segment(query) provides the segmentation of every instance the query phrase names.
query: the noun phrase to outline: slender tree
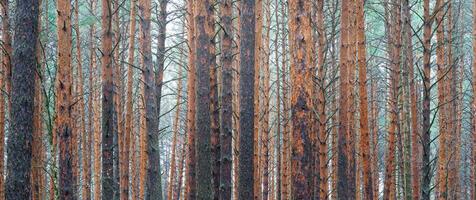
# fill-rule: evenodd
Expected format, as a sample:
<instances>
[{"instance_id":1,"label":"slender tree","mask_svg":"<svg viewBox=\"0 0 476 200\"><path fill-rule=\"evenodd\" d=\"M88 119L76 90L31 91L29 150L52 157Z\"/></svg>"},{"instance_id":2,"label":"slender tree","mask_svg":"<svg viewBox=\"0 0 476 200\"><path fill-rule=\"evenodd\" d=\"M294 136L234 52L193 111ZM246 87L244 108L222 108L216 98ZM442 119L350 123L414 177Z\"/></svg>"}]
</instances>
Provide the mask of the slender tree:
<instances>
[{"instance_id":1,"label":"slender tree","mask_svg":"<svg viewBox=\"0 0 476 200\"><path fill-rule=\"evenodd\" d=\"M194 0L190 0L187 2L188 20L188 45L189 49L188 60L187 88L187 98L188 102L187 107L187 151L188 152L186 172L186 179L185 198L193 200L196 199L196 141L196 126L195 122L196 112L196 72L195 61L196 57L195 53L196 51L195 44L196 46L195 31L195 19Z\"/></svg>"},{"instance_id":2,"label":"slender tree","mask_svg":"<svg viewBox=\"0 0 476 200\"><path fill-rule=\"evenodd\" d=\"M124 153L120 155L124 158L121 164L120 174L121 178L121 192L120 196L121 200L127 200L129 196L129 178L130 180L129 171L129 158L130 154L131 138L133 138L133 74L133 69L135 49L134 47L135 45L136 19L136 0L132 0L131 2L129 20L130 20L129 29L129 37L128 56L127 61L129 66L127 68L127 79L126 92L127 96L126 105L125 132L124 145L123 149ZM135 157L133 153L132 157ZM136 165L133 162L132 165Z\"/></svg>"},{"instance_id":3,"label":"slender tree","mask_svg":"<svg viewBox=\"0 0 476 200\"><path fill-rule=\"evenodd\" d=\"M220 18L223 29L221 44L221 48L222 54L221 58L222 70L222 76L221 83L222 87L221 96L221 106L220 111L221 115L220 137L220 182L220 186L219 199L224 200L231 199L232 183L232 128L233 130L232 121L233 110L232 107L232 100L233 96L232 83L233 78L232 75L233 71L232 67L233 57L233 48L232 39L233 35L232 12L232 0L225 0L220 4L221 14Z\"/></svg>"},{"instance_id":4,"label":"slender tree","mask_svg":"<svg viewBox=\"0 0 476 200\"><path fill-rule=\"evenodd\" d=\"M178 78L178 86L176 102L176 108L174 120L173 125L173 132L172 141L170 162L171 162L170 166L167 196L171 199L173 199L173 195L175 179L177 168L176 160L177 142L180 133L179 132L179 121L181 105L182 91L182 79L181 81L182 73L182 69L180 65L179 67Z\"/></svg>"},{"instance_id":5,"label":"slender tree","mask_svg":"<svg viewBox=\"0 0 476 200\"><path fill-rule=\"evenodd\" d=\"M430 94L431 86L430 79L431 65L430 61L431 53L431 28L433 20L431 19L430 12L430 4L429 0L423 0L423 7L424 11L423 18L424 22L423 27L423 84L422 119L422 135L421 139L422 145L422 167L421 190L421 200L430 200L430 189L431 179L432 171L431 173L430 148L431 143L430 132L430 125L431 127L430 116L431 112L430 107L430 101L431 103Z\"/></svg>"}]
</instances>

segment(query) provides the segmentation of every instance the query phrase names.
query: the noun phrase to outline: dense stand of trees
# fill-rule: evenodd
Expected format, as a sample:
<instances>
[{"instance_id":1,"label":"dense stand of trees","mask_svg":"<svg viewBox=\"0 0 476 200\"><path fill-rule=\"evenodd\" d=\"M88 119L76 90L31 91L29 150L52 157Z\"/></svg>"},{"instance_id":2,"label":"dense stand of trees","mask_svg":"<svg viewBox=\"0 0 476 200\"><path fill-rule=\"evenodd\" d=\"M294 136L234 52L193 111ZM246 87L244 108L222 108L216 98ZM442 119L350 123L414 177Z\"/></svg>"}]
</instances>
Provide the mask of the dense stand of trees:
<instances>
[{"instance_id":1,"label":"dense stand of trees","mask_svg":"<svg viewBox=\"0 0 476 200\"><path fill-rule=\"evenodd\" d=\"M476 2L469 0L360 0L350 1L328 0L45 0L0 0L1 25L0 110L0 199L18 200L23 199L146 199L150 200L175 199L241 199L245 200L292 199L402 199L443 200L476 198L476 9Z\"/></svg>"}]
</instances>

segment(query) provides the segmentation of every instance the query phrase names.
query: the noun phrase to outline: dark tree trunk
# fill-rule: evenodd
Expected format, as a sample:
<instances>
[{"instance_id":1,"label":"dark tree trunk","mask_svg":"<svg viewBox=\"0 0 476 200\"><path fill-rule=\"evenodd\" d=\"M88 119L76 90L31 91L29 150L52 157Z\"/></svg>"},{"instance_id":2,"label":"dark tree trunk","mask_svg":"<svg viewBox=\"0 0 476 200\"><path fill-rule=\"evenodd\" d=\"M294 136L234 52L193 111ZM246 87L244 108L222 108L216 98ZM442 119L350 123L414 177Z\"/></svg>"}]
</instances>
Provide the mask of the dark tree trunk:
<instances>
[{"instance_id":1,"label":"dark tree trunk","mask_svg":"<svg viewBox=\"0 0 476 200\"><path fill-rule=\"evenodd\" d=\"M145 196L145 200L153 200L162 199L162 189L160 184L160 169L159 165L160 157L158 149L159 147L158 118L157 109L157 99L155 95L145 95L145 105L147 144L147 155L148 159L147 166L147 175L146 186L147 190ZM151 31L150 27L151 21L151 15L150 11L151 5L151 0L139 0L139 14L141 31L140 36L140 47L142 55L142 72L144 84L144 94L156 94L156 82L154 82L151 46Z\"/></svg>"},{"instance_id":2,"label":"dark tree trunk","mask_svg":"<svg viewBox=\"0 0 476 200\"><path fill-rule=\"evenodd\" d=\"M197 187L197 199L212 199L212 187L211 148L211 132L210 103L211 99L210 94L210 69L215 66L214 44L213 43L214 30L213 3L208 0L197 0L196 7L197 8L195 18L197 39L196 48L197 90L196 108L197 148L197 169L196 173Z\"/></svg>"},{"instance_id":3,"label":"dark tree trunk","mask_svg":"<svg viewBox=\"0 0 476 200\"><path fill-rule=\"evenodd\" d=\"M37 26L38 22L39 4L38 0L18 0L16 4L14 27L15 31L13 48L14 46L13 56L12 91L16 91L12 95L11 119L12 127L7 148L8 159L7 162L7 173L5 185L6 194L5 199L10 200L27 199L31 198L30 178L31 166L31 156L32 152L31 145L32 141L34 105L35 71L37 66L36 57L36 41L38 37L38 31Z\"/></svg>"},{"instance_id":4,"label":"dark tree trunk","mask_svg":"<svg viewBox=\"0 0 476 200\"><path fill-rule=\"evenodd\" d=\"M220 195L219 199L224 200L231 199L232 173L231 171L232 167L232 128L233 130L232 117L233 113L232 108L232 79L233 68L232 70L233 58L232 39L233 35L232 12L232 0L226 0L221 3L221 24L223 27L222 44L221 48L222 54L221 60L222 68L222 77L221 116L221 125L220 146L221 150L220 157L221 155L220 164Z\"/></svg>"},{"instance_id":5,"label":"dark tree trunk","mask_svg":"<svg viewBox=\"0 0 476 200\"><path fill-rule=\"evenodd\" d=\"M114 191L113 158L113 131L114 126L113 113L114 109L113 94L112 63L112 37L113 35L111 27L112 17L112 5L110 0L102 0L102 37L101 49L102 55L101 59L102 69L102 90L103 94L102 103L102 198L110 198L114 196Z\"/></svg>"},{"instance_id":6,"label":"dark tree trunk","mask_svg":"<svg viewBox=\"0 0 476 200\"><path fill-rule=\"evenodd\" d=\"M255 0L245 0L241 2L241 7L240 42L240 75L239 88L240 110L239 151L238 189L239 194L238 199L248 199L250 200L254 198L253 185L254 179L259 177L253 177L254 165L253 160L254 148L253 150L254 142L254 89L254 79L255 73L254 66L255 54L254 50L255 40Z\"/></svg>"}]
</instances>

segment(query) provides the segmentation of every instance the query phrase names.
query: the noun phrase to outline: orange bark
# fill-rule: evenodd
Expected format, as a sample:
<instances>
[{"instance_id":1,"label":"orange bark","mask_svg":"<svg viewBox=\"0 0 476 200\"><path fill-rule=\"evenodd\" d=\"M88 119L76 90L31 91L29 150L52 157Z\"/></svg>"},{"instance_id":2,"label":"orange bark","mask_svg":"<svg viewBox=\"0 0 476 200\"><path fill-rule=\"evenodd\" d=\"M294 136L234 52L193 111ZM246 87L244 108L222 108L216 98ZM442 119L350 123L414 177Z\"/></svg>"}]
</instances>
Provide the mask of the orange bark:
<instances>
[{"instance_id":1,"label":"orange bark","mask_svg":"<svg viewBox=\"0 0 476 200\"><path fill-rule=\"evenodd\" d=\"M259 200L261 196L261 185L260 150L259 141L260 113L260 75L260 70L262 58L261 59L262 43L262 28L263 24L262 15L262 10L263 4L262 0L256 0L255 3L256 8L255 13L255 22L256 20L255 29L255 43L254 72L254 110L254 132L253 137L254 143L253 150L254 148L253 161L254 166L253 169L253 175L254 179L253 188L254 200Z\"/></svg>"},{"instance_id":2,"label":"orange bark","mask_svg":"<svg viewBox=\"0 0 476 200\"><path fill-rule=\"evenodd\" d=\"M55 131L60 138L59 143L60 150L59 159L60 168L59 173L59 199L75 199L74 184L75 186L73 168L75 164L74 153L75 139L75 131L72 131L72 122L73 118L72 113L72 82L71 51L71 39L72 35L71 30L71 3L65 0L61 0L57 2L58 19L57 17L58 35L58 66L56 84L57 96L56 107L57 115L55 119Z\"/></svg>"},{"instance_id":3,"label":"orange bark","mask_svg":"<svg viewBox=\"0 0 476 200\"><path fill-rule=\"evenodd\" d=\"M291 105L292 133L291 148L292 146L291 167L292 180L291 189L291 199L304 199L309 198L312 192L312 154L311 148L312 142L311 140L312 128L308 125L312 123L313 108L311 98L313 86L312 85L313 71L312 60L312 48L313 42L311 31L311 2L302 0L294 0L290 2L289 12L290 18L289 24L290 30L290 40L291 58L291 80L293 87L291 94Z\"/></svg>"},{"instance_id":4,"label":"orange bark","mask_svg":"<svg viewBox=\"0 0 476 200\"><path fill-rule=\"evenodd\" d=\"M127 60L128 63L127 70L126 101L126 110L125 129L123 141L124 147L122 148L123 152L121 155L125 158L121 164L120 172L121 180L121 184L120 199L123 200L127 200L129 195L129 162L131 143L131 137L134 138L133 127L133 115L134 117L133 108L133 73L134 55L135 51L134 47L135 43L136 19L136 0L131 1L129 20L130 20L129 29L128 59ZM132 179L132 197L135 198L136 196L136 183L135 179ZM132 154L132 158L135 159L135 153L133 150ZM132 162L133 168L135 168L136 164L135 162ZM134 171L132 171L133 175L131 176L135 176Z\"/></svg>"},{"instance_id":5,"label":"orange bark","mask_svg":"<svg viewBox=\"0 0 476 200\"><path fill-rule=\"evenodd\" d=\"M188 40L189 51L188 60L188 68L189 70L187 76L187 97L188 101L187 108L187 141L188 139L187 148L187 163L186 174L185 193L184 197L188 199L196 199L196 177L195 179L196 171L196 153L195 149L196 127L195 123L196 107L196 71L195 62L196 54L195 56L196 47L195 49L196 41L195 34L194 9L195 11L193 4L195 0L188 0L187 5L188 17L187 15L188 23L188 36L187 34Z\"/></svg>"},{"instance_id":6,"label":"orange bark","mask_svg":"<svg viewBox=\"0 0 476 200\"><path fill-rule=\"evenodd\" d=\"M357 63L359 67L359 86L360 108L360 150L362 163L363 177L363 198L370 200L374 198L373 193L372 174L370 162L370 137L368 119L368 109L367 88L366 84L367 80L366 50L365 37L364 2L365 1L361 0L357 2L356 12L357 24L357 42L358 56Z\"/></svg>"}]
</instances>

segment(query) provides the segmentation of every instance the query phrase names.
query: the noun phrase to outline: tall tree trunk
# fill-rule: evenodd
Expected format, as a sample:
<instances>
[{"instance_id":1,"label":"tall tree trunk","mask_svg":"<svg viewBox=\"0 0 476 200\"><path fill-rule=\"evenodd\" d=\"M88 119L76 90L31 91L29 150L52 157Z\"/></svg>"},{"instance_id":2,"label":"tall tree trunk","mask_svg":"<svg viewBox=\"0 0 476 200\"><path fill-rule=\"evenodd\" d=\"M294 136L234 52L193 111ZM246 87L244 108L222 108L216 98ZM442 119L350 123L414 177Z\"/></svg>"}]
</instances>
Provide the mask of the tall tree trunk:
<instances>
[{"instance_id":1,"label":"tall tree trunk","mask_svg":"<svg viewBox=\"0 0 476 200\"><path fill-rule=\"evenodd\" d=\"M254 131L254 114L255 110L254 99L255 98L254 94L257 89L255 86L255 56L260 54L255 53L255 28L256 30L255 21L256 21L255 14L255 0L245 0L240 3L241 13L240 20L240 64L239 95L240 103L239 144L239 156L238 187L238 199L253 199L257 194L254 193L254 179L258 177L254 176L256 160L254 158L254 154L257 149L254 149L255 144L254 139L258 133Z\"/></svg>"},{"instance_id":2,"label":"tall tree trunk","mask_svg":"<svg viewBox=\"0 0 476 200\"><path fill-rule=\"evenodd\" d=\"M186 180L185 197L186 199L195 200L196 198L196 138L196 126L195 122L196 112L196 72L195 61L196 57L195 52L196 52L195 25L194 18L195 20L194 0L188 0L187 4L188 20L188 45L189 49L188 60L187 90L187 98L188 102L187 107L187 147Z\"/></svg>"},{"instance_id":3,"label":"tall tree trunk","mask_svg":"<svg viewBox=\"0 0 476 200\"><path fill-rule=\"evenodd\" d=\"M159 30L157 40L157 51L158 49L157 58L157 69L155 75L155 83L157 119L157 128L159 127L160 121L161 107L161 103L163 80L163 75L165 68L165 55L166 51L165 46L166 33L167 17L167 6L168 0L160 0L160 9L158 15L159 26ZM158 192L159 192L158 196L162 199L162 181L161 172L160 157L160 153L157 149L157 151L154 155L155 159L157 159L157 163L158 173L156 174L156 178L158 182L155 183L159 189ZM154 145L153 147L158 147L158 145Z\"/></svg>"},{"instance_id":4,"label":"tall tree trunk","mask_svg":"<svg viewBox=\"0 0 476 200\"><path fill-rule=\"evenodd\" d=\"M420 145L419 140L420 134L418 118L417 103L417 96L416 91L414 70L413 55L413 44L412 39L413 33L411 29L411 18L409 1L405 0L404 3L403 13L405 18L404 31L405 36L406 40L406 64L408 67L409 80L410 98L411 134L411 150L406 150L410 152L411 158L411 170L412 178L411 186L413 190L411 197L416 200L418 200L420 196L420 165L418 164L420 161L420 154L419 150Z\"/></svg>"},{"instance_id":5,"label":"tall tree trunk","mask_svg":"<svg viewBox=\"0 0 476 200\"><path fill-rule=\"evenodd\" d=\"M275 0L275 11L274 9L276 26L275 35L274 48L275 54L276 76L276 85L277 83L276 90L276 110L277 114L276 119L277 122L276 127L277 128L276 135L276 175L276 199L281 200L282 185L281 172L282 167L281 144L281 122L282 124L281 117L281 92L280 94L281 88L280 79L281 75L279 65L280 62L278 41L279 39L279 35L281 31L280 26L278 6L279 8L279 0Z\"/></svg>"},{"instance_id":6,"label":"tall tree trunk","mask_svg":"<svg viewBox=\"0 0 476 200\"><path fill-rule=\"evenodd\" d=\"M32 200L39 200L43 198L44 192L44 181L45 179L43 171L44 163L46 154L43 143L42 113L43 109L42 85L40 75L43 71L42 54L40 43L40 38L38 38L36 42L36 58L38 63L37 72L35 75L35 96L34 103L35 101L33 124L34 122L34 129L32 143L32 176L31 180L32 188ZM41 19L42 11L41 0L39 2L40 8L39 9L38 33L41 33ZM4 104L3 98L0 98L0 102L0 106L2 110L0 112L4 112ZM2 132L1 135L5 134L4 133L4 126L0 124L0 128ZM4 113L0 118L1 123L4 124ZM0 144L2 145L1 154L3 157L3 142ZM0 83L0 88L3 88L3 83ZM3 162L2 165L1 169L3 169ZM3 180L3 176L1 179Z\"/></svg>"},{"instance_id":7,"label":"tall tree trunk","mask_svg":"<svg viewBox=\"0 0 476 200\"><path fill-rule=\"evenodd\" d=\"M152 52L151 51L151 32L150 28L151 16L150 10L151 6L151 0L139 0L139 10L141 33L140 44L142 56L141 61L143 66L142 69L143 70L142 74L144 82L143 87L143 94L149 94L149 95L144 96L145 100L144 102L145 106L146 130L147 140L147 152L146 157L147 161L147 172L146 185L147 191L145 194L145 199L149 200L162 199L162 192L159 167L160 163L159 144L158 121L157 96L151 95L150 94L156 94L156 83L153 78Z\"/></svg>"},{"instance_id":8,"label":"tall tree trunk","mask_svg":"<svg viewBox=\"0 0 476 200\"><path fill-rule=\"evenodd\" d=\"M213 36L214 38L214 26L213 3L208 0L197 0L195 17L195 21L197 30L196 35L197 39L195 48L196 52L197 86L196 117L197 139L196 143L197 151L197 166L196 170L197 190L197 199L212 199L212 167L211 169L212 161L210 157L211 153L211 143L210 139L211 135L211 118L210 113L212 112L211 107L211 82L210 70L215 67L215 53Z\"/></svg>"},{"instance_id":9,"label":"tall tree trunk","mask_svg":"<svg viewBox=\"0 0 476 200\"><path fill-rule=\"evenodd\" d=\"M293 51L291 51L291 80L293 87L291 94L292 131L292 152L291 169L292 183L291 198L296 199L304 199L310 197L312 189L310 183L312 179L312 167L313 154L311 150L311 128L309 124L314 123L310 121L313 115L311 97L312 84L311 86L313 69L311 65L312 55L312 47L311 20L311 3L303 0L294 0L290 2L289 14L290 18L289 24L290 30L290 46Z\"/></svg>"},{"instance_id":10,"label":"tall tree trunk","mask_svg":"<svg viewBox=\"0 0 476 200\"><path fill-rule=\"evenodd\" d=\"M370 159L370 136L368 118L368 114L367 83L366 55L365 32L364 3L364 0L359 0L361 1L356 2L357 6L356 8L357 30L357 48L358 56L357 60L359 68L359 86L360 108L360 129L361 133L360 138L360 148L362 159L363 181L363 198L365 199L372 200L374 196L373 195L373 190L372 175Z\"/></svg>"},{"instance_id":11,"label":"tall tree trunk","mask_svg":"<svg viewBox=\"0 0 476 200\"><path fill-rule=\"evenodd\" d=\"M114 67L113 72L113 140L113 173L114 181L113 187L114 195L113 200L120 200L120 187L121 183L120 176L120 171L121 159L123 159L122 153L123 141L123 130L122 121L123 123L122 115L123 111L122 100L122 71L120 61L121 39L119 20L120 9L119 0L113 0L113 10L114 12L112 18L113 43L114 51L113 50L112 64Z\"/></svg>"},{"instance_id":12,"label":"tall tree trunk","mask_svg":"<svg viewBox=\"0 0 476 200\"><path fill-rule=\"evenodd\" d=\"M213 199L218 200L219 196L220 182L220 134L219 121L219 117L218 90L218 73L217 66L211 66L210 69L210 118L211 138L210 145L212 164L211 169L212 167L212 183Z\"/></svg>"},{"instance_id":13,"label":"tall tree trunk","mask_svg":"<svg viewBox=\"0 0 476 200\"><path fill-rule=\"evenodd\" d=\"M220 110L221 114L220 139L220 157L221 155L220 164L220 186L219 199L224 200L231 199L232 175L232 138L233 122L232 120L233 110L232 106L233 102L233 91L232 87L233 75L233 46L232 42L233 38L232 9L232 0L226 0L220 3L221 13L221 24L223 28L221 48L222 56L221 55L222 73L222 78L221 82L222 88L221 95L221 106Z\"/></svg>"},{"instance_id":14,"label":"tall tree trunk","mask_svg":"<svg viewBox=\"0 0 476 200\"><path fill-rule=\"evenodd\" d=\"M319 132L318 136L319 148L319 157L314 159L319 159L318 181L319 195L319 199L323 200L327 199L328 187L328 183L327 178L328 174L327 163L327 152L328 148L327 143L327 130L326 101L325 97L326 93L325 70L325 57L326 47L325 38L326 36L324 24L324 0L317 1L316 17L317 19L317 52L317 75L318 97L317 101L318 105L317 109L318 115L318 124L317 131Z\"/></svg>"},{"instance_id":15,"label":"tall tree trunk","mask_svg":"<svg viewBox=\"0 0 476 200\"><path fill-rule=\"evenodd\" d=\"M72 71L71 62L71 50L72 52L71 41L72 36L71 29L71 2L67 0L61 0L57 2L58 50L58 67L56 79L56 96L57 94L56 107L57 115L55 119L55 131L59 137L59 145L60 149L59 160L60 169L59 178L59 190L60 188L59 197L61 199L76 199L74 188L75 184L73 171L74 155L73 148L75 140L74 139L75 135L73 129L72 122L73 118L72 113L72 79L71 75Z\"/></svg>"},{"instance_id":16,"label":"tall tree trunk","mask_svg":"<svg viewBox=\"0 0 476 200\"><path fill-rule=\"evenodd\" d=\"M84 100L85 96L84 91L84 84L82 67L82 56L80 35L79 26L79 0L75 0L75 22L76 44L77 73L79 81L77 85L77 93L80 95L79 100L79 106L80 128L82 148L82 169L83 181L81 182L82 190L82 194L84 199L89 199L90 197L89 193L90 187L90 176L88 171L90 168L90 142L87 140L92 136L89 131L87 135L86 128L85 103Z\"/></svg>"},{"instance_id":17,"label":"tall tree trunk","mask_svg":"<svg viewBox=\"0 0 476 200\"><path fill-rule=\"evenodd\" d=\"M348 179L348 168L350 160L348 156L350 155L349 148L349 142L347 136L349 133L351 127L351 123L348 118L349 106L348 98L352 91L349 91L349 80L353 79L349 75L349 69L352 70L352 68L349 64L349 52L351 44L350 33L350 28L349 13L350 7L349 2L342 2L341 7L341 28L340 69L340 87L339 118L339 125L337 147L338 148L337 153L338 158L337 167L337 199L348 199L351 192L349 189L349 181L353 181Z\"/></svg>"},{"instance_id":18,"label":"tall tree trunk","mask_svg":"<svg viewBox=\"0 0 476 200\"><path fill-rule=\"evenodd\" d=\"M384 191L383 199L386 200L391 199L395 199L395 185L396 161L395 157L396 151L396 137L398 133L398 117L399 113L398 100L398 92L400 72L401 44L401 19L400 10L401 0L394 0L391 14L392 18L396 20L390 27L388 38L389 42L390 56L391 65L390 72L391 73L390 78L389 98L388 102L389 108L388 142L386 155L385 168Z\"/></svg>"},{"instance_id":19,"label":"tall tree trunk","mask_svg":"<svg viewBox=\"0 0 476 200\"><path fill-rule=\"evenodd\" d=\"M9 200L24 199L31 199L31 188L29 183L30 179L31 166L32 146L31 148L33 130L34 100L35 79L34 78L37 65L36 58L36 42L30 42L37 40L39 34L37 30L39 9L39 2L31 0L16 1L15 22L14 49L12 59L13 72L12 75L12 91L16 91L11 94L11 124L12 126L7 147L8 156L7 161L7 170L5 194L5 199ZM23 23L26 21L30 23Z\"/></svg>"},{"instance_id":20,"label":"tall tree trunk","mask_svg":"<svg viewBox=\"0 0 476 200\"><path fill-rule=\"evenodd\" d=\"M101 36L102 40L101 46L102 88L102 153L102 197L112 197L114 194L113 183L114 185L113 168L113 129L114 125L113 118L114 103L113 96L113 82L112 71L113 73L112 58L113 54L112 47L112 38L113 34L112 29L112 18L113 10L111 0L102 0L102 18L101 16L102 32Z\"/></svg>"},{"instance_id":21,"label":"tall tree trunk","mask_svg":"<svg viewBox=\"0 0 476 200\"><path fill-rule=\"evenodd\" d=\"M445 16L444 4L442 0L437 0L435 8L436 15L437 33L436 59L437 69L438 98L438 104L439 133L439 141L438 164L437 172L438 176L437 182L438 186L438 199L442 200L446 199L447 195L447 142L448 138L447 131L447 115L446 111L448 106L447 107L446 81L447 83L445 60L445 49L444 42L445 44L444 27L444 14Z\"/></svg>"},{"instance_id":22,"label":"tall tree trunk","mask_svg":"<svg viewBox=\"0 0 476 200\"><path fill-rule=\"evenodd\" d=\"M126 92L127 96L126 105L125 133L123 145L124 144L123 150L124 152L122 155L123 157L120 169L121 185L120 200L127 200L129 196L129 157L130 153L131 137L133 138L133 115L133 71L135 48L136 18L136 0L132 0L131 3L129 21L130 19L129 30L128 58L127 60L128 64L127 69L127 79ZM133 199L137 193L132 192ZM135 192L135 186L131 189ZM135 157L134 151L132 156ZM136 184L132 184L133 187ZM131 163L134 165L136 163ZM131 181L134 182L134 180Z\"/></svg>"},{"instance_id":23,"label":"tall tree trunk","mask_svg":"<svg viewBox=\"0 0 476 200\"><path fill-rule=\"evenodd\" d=\"M94 137L94 174L94 199L99 200L101 197L101 165L100 167L101 159L101 154L100 147L101 141L100 120L101 122L100 113L101 115L100 108L101 105L99 100L98 79L99 73L97 65L96 46L95 35L96 29L94 24L92 24L90 30L90 88L91 92L90 99L90 109L92 115L89 118L93 120L92 124L92 128ZM94 12L96 9L96 1L92 0L91 4L91 8Z\"/></svg>"},{"instance_id":24,"label":"tall tree trunk","mask_svg":"<svg viewBox=\"0 0 476 200\"><path fill-rule=\"evenodd\" d=\"M282 57L281 62L282 74L282 87L283 91L282 95L283 103L283 139L282 162L282 168L281 177L282 181L281 190L281 199L290 199L290 180L291 176L290 171L290 154L291 150L290 143L290 134L289 111L288 84L286 75L288 74L287 70L286 41L286 31L287 33L286 24L286 6L281 6L281 10L282 18L280 23L282 24L282 28L281 32L283 33L281 40Z\"/></svg>"},{"instance_id":25,"label":"tall tree trunk","mask_svg":"<svg viewBox=\"0 0 476 200\"><path fill-rule=\"evenodd\" d=\"M179 119L181 106L182 92L182 68L183 67L179 66L178 79L178 87L177 92L175 118L174 116L173 129L172 144L171 148L170 167L169 173L168 190L167 195L169 199L173 199L173 195L175 179L176 167L177 169L176 162L177 139L179 132Z\"/></svg>"},{"instance_id":26,"label":"tall tree trunk","mask_svg":"<svg viewBox=\"0 0 476 200\"><path fill-rule=\"evenodd\" d=\"M255 25L254 23L255 28L254 53L255 51L254 62L254 77L253 81L254 85L253 96L254 96L253 100L254 104L253 111L254 122L253 124L254 128L253 141L254 139L253 146L253 178L254 176L253 183L253 200L260 200L261 196L262 188L261 176L260 149L260 120L261 122L260 115L260 73L262 54L262 36L263 18L262 14L263 8L263 0L255 0Z\"/></svg>"},{"instance_id":27,"label":"tall tree trunk","mask_svg":"<svg viewBox=\"0 0 476 200\"><path fill-rule=\"evenodd\" d=\"M423 19L424 23L423 26L423 85L424 89L423 93L422 119L423 117L422 126L422 130L423 134L421 140L423 148L422 153L422 167L421 190L421 200L430 200L430 188L432 172L431 170L430 151L431 140L430 135L430 125L431 127L430 116L431 113L430 106L431 99L430 94L431 86L430 79L431 65L430 61L431 55L431 30L432 20L430 16L430 5L429 0L423 0L423 5L424 10Z\"/></svg>"}]
</instances>

